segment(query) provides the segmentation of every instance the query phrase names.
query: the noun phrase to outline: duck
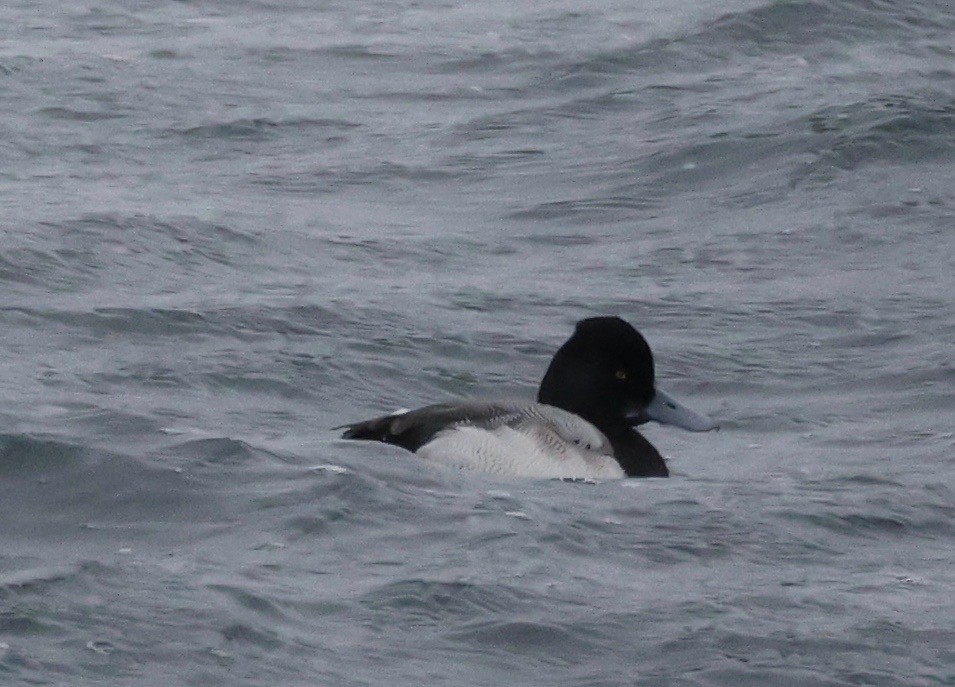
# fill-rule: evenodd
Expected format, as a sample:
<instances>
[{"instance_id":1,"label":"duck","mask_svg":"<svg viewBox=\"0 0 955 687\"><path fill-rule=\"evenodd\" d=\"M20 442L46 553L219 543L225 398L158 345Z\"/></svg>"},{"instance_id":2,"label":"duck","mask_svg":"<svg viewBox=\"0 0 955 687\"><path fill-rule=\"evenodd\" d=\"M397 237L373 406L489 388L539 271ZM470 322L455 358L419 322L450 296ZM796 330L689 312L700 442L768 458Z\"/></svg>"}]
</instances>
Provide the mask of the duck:
<instances>
[{"instance_id":1,"label":"duck","mask_svg":"<svg viewBox=\"0 0 955 687\"><path fill-rule=\"evenodd\" d=\"M628 477L668 477L668 466L659 451L636 429L651 420L698 433L719 428L709 416L693 411L656 386L653 353L642 333L618 316L596 316L578 321L570 338L556 351L539 385L536 402L521 400L466 400L439 403L340 426L343 439L376 441L401 447L433 463L517 477L571 479L610 479Z\"/></svg>"}]
</instances>

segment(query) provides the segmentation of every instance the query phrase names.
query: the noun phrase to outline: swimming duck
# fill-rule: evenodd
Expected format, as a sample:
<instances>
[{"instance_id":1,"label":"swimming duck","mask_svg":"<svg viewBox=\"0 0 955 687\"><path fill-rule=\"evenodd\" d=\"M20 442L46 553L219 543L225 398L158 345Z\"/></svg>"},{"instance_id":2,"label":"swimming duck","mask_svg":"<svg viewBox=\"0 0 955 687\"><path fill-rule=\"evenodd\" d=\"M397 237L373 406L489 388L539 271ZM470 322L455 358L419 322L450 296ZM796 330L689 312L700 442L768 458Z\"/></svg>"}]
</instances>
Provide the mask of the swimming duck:
<instances>
[{"instance_id":1,"label":"swimming duck","mask_svg":"<svg viewBox=\"0 0 955 687\"><path fill-rule=\"evenodd\" d=\"M635 427L652 420L694 431L707 431L718 427L710 418L696 413L655 387L654 364L650 346L636 329L619 317L593 317L577 322L574 333L556 352L541 382L536 403L523 401L470 401L441 403L342 426L344 439L373 440L397 445L435 463L516 476L563 478L667 477L669 469L658 451Z\"/></svg>"}]
</instances>

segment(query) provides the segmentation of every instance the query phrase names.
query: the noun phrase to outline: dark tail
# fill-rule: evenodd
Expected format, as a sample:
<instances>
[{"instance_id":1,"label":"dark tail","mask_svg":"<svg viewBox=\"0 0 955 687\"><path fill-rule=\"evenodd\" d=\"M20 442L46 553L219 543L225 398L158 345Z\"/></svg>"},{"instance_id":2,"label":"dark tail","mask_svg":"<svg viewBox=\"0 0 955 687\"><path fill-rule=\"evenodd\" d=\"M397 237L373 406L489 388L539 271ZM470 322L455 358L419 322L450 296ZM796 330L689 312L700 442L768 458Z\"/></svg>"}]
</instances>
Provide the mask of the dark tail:
<instances>
[{"instance_id":1,"label":"dark tail","mask_svg":"<svg viewBox=\"0 0 955 687\"><path fill-rule=\"evenodd\" d=\"M391 429L395 417L390 415L380 417L365 421L340 426L333 429L341 429L345 430L342 434L342 439L380 441L388 443L393 443L394 436Z\"/></svg>"},{"instance_id":2,"label":"dark tail","mask_svg":"<svg viewBox=\"0 0 955 687\"><path fill-rule=\"evenodd\" d=\"M435 432L435 428L412 422L407 422L406 416L393 414L359 422L340 426L334 429L344 429L342 439L356 440L377 441L398 446L412 452L431 439Z\"/></svg>"}]
</instances>

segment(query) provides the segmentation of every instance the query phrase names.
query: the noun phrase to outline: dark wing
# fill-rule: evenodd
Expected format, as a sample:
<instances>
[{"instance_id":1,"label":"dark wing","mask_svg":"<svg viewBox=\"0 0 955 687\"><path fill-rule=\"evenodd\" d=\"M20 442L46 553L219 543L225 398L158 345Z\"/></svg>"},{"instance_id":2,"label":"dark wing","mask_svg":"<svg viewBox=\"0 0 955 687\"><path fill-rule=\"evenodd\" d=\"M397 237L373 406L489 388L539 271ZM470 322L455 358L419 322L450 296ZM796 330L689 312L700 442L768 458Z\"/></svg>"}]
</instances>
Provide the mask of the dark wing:
<instances>
[{"instance_id":1,"label":"dark wing","mask_svg":"<svg viewBox=\"0 0 955 687\"><path fill-rule=\"evenodd\" d=\"M437 404L404 413L388 415L339 427L345 430L341 437L345 439L379 441L399 446L414 453L441 431L463 423L479 427L494 428L513 422L526 411L527 404L517 403L472 401Z\"/></svg>"}]
</instances>

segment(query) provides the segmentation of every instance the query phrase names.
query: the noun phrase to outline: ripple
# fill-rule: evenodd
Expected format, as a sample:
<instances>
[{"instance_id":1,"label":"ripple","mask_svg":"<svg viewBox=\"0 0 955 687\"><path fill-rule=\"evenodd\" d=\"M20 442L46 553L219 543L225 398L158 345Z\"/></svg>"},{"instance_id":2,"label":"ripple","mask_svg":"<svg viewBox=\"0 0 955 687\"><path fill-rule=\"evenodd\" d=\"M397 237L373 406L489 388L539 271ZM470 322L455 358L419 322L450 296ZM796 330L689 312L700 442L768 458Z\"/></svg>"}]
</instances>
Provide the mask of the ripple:
<instances>
[{"instance_id":1,"label":"ripple","mask_svg":"<svg viewBox=\"0 0 955 687\"><path fill-rule=\"evenodd\" d=\"M362 596L362 605L382 618L387 618L389 623L397 622L419 623L423 622L462 621L491 614L504 612L518 604L522 604L530 598L527 593L501 585L490 585L418 579L393 582L378 588Z\"/></svg>"},{"instance_id":2,"label":"ripple","mask_svg":"<svg viewBox=\"0 0 955 687\"><path fill-rule=\"evenodd\" d=\"M124 114L113 111L81 111L68 108L58 107L48 107L37 111L37 114L56 119L61 119L82 122L92 122L105 120L118 119L124 117Z\"/></svg>"},{"instance_id":3,"label":"ripple","mask_svg":"<svg viewBox=\"0 0 955 687\"><path fill-rule=\"evenodd\" d=\"M223 139L264 141L287 132L297 132L306 133L335 131L336 132L346 131L360 127L360 124L346 120L319 118L301 118L282 120L266 118L241 118L229 121L198 125L186 128L170 129L169 133L195 139Z\"/></svg>"}]
</instances>

